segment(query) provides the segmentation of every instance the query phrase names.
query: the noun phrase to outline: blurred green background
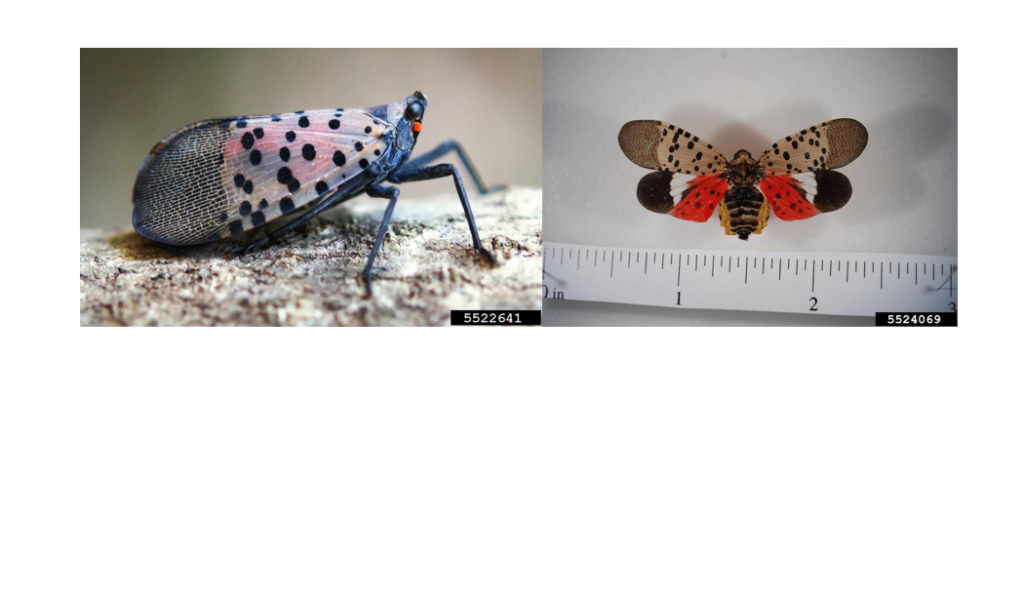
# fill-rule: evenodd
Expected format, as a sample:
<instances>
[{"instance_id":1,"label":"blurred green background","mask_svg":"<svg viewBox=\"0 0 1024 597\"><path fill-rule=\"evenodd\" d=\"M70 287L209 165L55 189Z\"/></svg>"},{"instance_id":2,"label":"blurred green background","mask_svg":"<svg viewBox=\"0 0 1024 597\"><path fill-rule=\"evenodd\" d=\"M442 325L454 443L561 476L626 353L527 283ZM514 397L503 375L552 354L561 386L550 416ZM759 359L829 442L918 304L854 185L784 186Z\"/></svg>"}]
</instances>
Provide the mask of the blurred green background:
<instances>
[{"instance_id":1,"label":"blurred green background","mask_svg":"<svg viewBox=\"0 0 1024 597\"><path fill-rule=\"evenodd\" d=\"M541 121L542 65L540 49L308 50L241 50L81 49L81 227L129 226L131 222L131 192L137 170L153 145L166 134L186 124L208 118L237 115L253 115L315 109L368 107L403 100L417 89L427 95L429 104L414 156L452 137L462 143L488 184L541 185ZM450 179L403 184L402 200L453 190Z\"/></svg>"}]
</instances>

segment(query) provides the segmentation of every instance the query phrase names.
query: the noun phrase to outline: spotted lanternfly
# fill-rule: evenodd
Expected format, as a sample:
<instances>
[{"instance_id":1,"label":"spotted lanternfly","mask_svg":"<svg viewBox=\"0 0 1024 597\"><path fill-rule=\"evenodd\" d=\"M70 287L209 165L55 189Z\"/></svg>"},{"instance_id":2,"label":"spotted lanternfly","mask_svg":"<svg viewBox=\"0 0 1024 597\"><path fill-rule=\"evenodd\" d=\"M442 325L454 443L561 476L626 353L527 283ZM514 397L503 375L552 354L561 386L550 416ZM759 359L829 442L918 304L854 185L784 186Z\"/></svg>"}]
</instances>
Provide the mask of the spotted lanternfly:
<instances>
[{"instance_id":1,"label":"spotted lanternfly","mask_svg":"<svg viewBox=\"0 0 1024 597\"><path fill-rule=\"evenodd\" d=\"M820 213L838 210L848 202L852 193L851 183L844 175L833 170L851 163L863 152L868 140L867 129L854 119L836 119L815 125L778 141L756 161L747 150L739 150L730 162L705 141L673 125L653 120L630 121L621 128L618 139L621 149L630 160L642 167L657 170L641 179L637 191L639 202L649 210L687 220L706 222L717 208L725 233L747 241L750 234L760 234L766 225L770 205L776 216L786 221L807 219Z\"/></svg>"},{"instance_id":2,"label":"spotted lanternfly","mask_svg":"<svg viewBox=\"0 0 1024 597\"><path fill-rule=\"evenodd\" d=\"M370 108L303 111L288 114L212 119L188 125L163 138L152 150L139 171L133 193L135 229L144 237L169 245L198 245L238 235L293 213L302 212L299 217L238 252L247 253L262 247L324 210L360 194L390 199L380 229L362 276L369 292L369 272L382 242L399 195L398 187L383 185L452 177L466 216L475 249L493 264L494 258L482 245L459 171L450 163L426 165L452 151L457 153L481 194L488 191L459 143L451 140L412 160L408 160L420 132L428 98L418 91L404 101Z\"/></svg>"}]
</instances>

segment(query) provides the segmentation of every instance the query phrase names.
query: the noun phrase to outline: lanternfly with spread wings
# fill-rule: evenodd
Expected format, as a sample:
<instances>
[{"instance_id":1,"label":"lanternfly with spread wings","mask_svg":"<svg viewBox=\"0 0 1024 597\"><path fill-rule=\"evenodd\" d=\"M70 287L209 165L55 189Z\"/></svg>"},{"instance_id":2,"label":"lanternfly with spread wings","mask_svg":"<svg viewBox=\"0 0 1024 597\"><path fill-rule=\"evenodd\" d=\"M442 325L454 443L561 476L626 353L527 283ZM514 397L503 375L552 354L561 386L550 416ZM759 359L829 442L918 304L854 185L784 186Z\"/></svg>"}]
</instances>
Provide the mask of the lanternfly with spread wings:
<instances>
[{"instance_id":1,"label":"lanternfly with spread wings","mask_svg":"<svg viewBox=\"0 0 1024 597\"><path fill-rule=\"evenodd\" d=\"M855 161L867 145L867 129L856 120L843 118L824 122L779 140L756 161L747 150L739 150L730 162L705 141L678 127L656 120L630 121L621 128L618 139L623 153L637 165L657 171L644 176L637 188L638 201L648 210L691 221L706 222L717 209L726 233L747 241L750 234L760 234L767 223L770 205L776 216L787 221L808 219L820 213L838 210L848 202L853 189L847 177L834 170Z\"/></svg>"}]
</instances>

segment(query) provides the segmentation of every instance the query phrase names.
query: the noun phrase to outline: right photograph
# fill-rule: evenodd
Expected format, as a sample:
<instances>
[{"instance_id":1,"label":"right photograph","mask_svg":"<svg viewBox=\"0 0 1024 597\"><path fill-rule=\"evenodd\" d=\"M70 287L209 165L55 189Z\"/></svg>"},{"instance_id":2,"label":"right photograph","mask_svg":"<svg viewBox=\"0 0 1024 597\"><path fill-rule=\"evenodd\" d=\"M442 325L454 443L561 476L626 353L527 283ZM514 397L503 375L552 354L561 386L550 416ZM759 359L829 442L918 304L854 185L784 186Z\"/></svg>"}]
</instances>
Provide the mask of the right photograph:
<instances>
[{"instance_id":1,"label":"right photograph","mask_svg":"<svg viewBox=\"0 0 1024 597\"><path fill-rule=\"evenodd\" d=\"M543 51L544 326L957 326L957 49L763 49L596 50L548 49Z\"/></svg>"}]
</instances>

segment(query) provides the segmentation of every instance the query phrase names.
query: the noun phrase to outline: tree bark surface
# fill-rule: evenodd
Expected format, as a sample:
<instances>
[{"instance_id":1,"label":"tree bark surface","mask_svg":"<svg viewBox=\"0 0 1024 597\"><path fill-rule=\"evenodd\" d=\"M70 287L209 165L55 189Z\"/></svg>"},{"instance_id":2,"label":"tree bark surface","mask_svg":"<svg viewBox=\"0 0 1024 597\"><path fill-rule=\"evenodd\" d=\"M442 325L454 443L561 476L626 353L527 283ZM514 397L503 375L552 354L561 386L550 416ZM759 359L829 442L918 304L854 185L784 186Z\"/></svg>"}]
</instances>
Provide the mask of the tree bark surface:
<instances>
[{"instance_id":1,"label":"tree bark surface","mask_svg":"<svg viewBox=\"0 0 1024 597\"><path fill-rule=\"evenodd\" d=\"M456 194L399 200L389 230L373 267L372 296L367 297L360 276L378 231L387 200L361 197L326 211L277 242L247 256L233 256L231 250L259 238L259 234L194 248L169 248L143 238L132 229L80 231L80 322L82 326L206 326L379 325L402 326L448 325L452 309L524 310L541 308L542 251L541 246L541 190L516 187L504 192L470 198L483 243L498 260L493 266L472 250L471 236Z\"/></svg>"}]
</instances>

